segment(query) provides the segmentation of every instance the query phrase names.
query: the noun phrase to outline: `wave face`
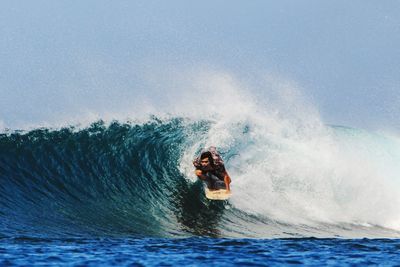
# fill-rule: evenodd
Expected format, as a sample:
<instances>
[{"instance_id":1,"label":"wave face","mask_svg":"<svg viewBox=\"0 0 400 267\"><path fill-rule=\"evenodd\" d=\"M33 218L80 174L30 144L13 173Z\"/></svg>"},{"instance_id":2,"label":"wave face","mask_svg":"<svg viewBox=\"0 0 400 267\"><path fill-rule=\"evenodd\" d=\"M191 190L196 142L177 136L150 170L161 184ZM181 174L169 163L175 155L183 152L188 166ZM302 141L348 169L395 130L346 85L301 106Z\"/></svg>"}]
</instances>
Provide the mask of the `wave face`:
<instances>
[{"instance_id":1,"label":"wave face","mask_svg":"<svg viewBox=\"0 0 400 267\"><path fill-rule=\"evenodd\" d=\"M305 131L301 126L294 129L272 127L250 120L230 121L222 124L214 120L192 120L181 118L163 120L153 119L141 124L113 122L109 124L99 121L84 129L66 128L55 130L43 128L25 132L10 132L0 135L0 234L5 237L22 236L44 237L55 236L110 236L175 237L198 236L233 237L361 236L366 237L398 236L400 228L398 162L400 155L400 145L396 138L373 134L349 128L330 126ZM191 161L202 148L212 144L218 146L233 180L233 195L229 202L205 200L203 186L194 176Z\"/></svg>"}]
</instances>

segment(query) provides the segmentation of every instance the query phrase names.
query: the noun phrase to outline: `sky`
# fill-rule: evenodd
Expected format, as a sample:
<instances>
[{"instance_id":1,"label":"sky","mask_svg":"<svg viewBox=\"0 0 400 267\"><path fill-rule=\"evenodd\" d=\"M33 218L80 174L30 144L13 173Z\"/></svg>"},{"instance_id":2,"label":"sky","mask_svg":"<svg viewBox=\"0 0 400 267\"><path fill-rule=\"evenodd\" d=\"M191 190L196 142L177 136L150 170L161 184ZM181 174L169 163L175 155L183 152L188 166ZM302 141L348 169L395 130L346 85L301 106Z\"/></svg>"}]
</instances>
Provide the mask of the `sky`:
<instances>
[{"instance_id":1,"label":"sky","mask_svg":"<svg viewBox=\"0 0 400 267\"><path fill-rule=\"evenodd\" d=\"M342 125L370 129L387 129L400 132L400 0L375 1L369 0L338 1L296 0L269 1L265 0L239 1L173 1L127 1L85 0L33 1L3 0L0 4L0 128L20 129L32 125L43 125L68 118L79 118L84 113L102 114L106 111L123 113L146 97L161 105L171 89L188 69L208 68L232 75L235 79L255 85L254 91L269 90L268 86L263 84L263 76L273 76L295 85L317 108L326 124ZM171 74L171 68L176 75L166 80L157 81L157 77Z\"/></svg>"}]
</instances>

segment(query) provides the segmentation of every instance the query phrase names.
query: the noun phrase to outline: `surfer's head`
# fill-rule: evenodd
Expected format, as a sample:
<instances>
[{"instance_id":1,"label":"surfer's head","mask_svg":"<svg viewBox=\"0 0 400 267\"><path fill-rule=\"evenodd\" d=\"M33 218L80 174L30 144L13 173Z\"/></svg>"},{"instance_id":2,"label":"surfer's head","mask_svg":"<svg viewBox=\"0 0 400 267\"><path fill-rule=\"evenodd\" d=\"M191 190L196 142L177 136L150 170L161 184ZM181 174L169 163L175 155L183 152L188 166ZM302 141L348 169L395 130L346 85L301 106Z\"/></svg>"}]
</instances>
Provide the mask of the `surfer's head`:
<instances>
[{"instance_id":1,"label":"surfer's head","mask_svg":"<svg viewBox=\"0 0 400 267\"><path fill-rule=\"evenodd\" d=\"M207 151L205 152L203 152L200 157L200 162L202 167L206 167L209 166L213 167L214 165L213 157L212 156L211 152Z\"/></svg>"}]
</instances>

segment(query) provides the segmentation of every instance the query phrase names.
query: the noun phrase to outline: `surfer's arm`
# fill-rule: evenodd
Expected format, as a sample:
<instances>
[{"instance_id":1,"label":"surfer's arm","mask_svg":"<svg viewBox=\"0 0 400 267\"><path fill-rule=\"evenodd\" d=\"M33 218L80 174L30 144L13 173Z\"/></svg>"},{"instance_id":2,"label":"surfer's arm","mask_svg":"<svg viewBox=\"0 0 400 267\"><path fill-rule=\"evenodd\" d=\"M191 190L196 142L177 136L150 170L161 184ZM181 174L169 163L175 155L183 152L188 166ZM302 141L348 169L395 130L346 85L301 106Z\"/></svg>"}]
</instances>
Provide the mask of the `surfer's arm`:
<instances>
[{"instance_id":1,"label":"surfer's arm","mask_svg":"<svg viewBox=\"0 0 400 267\"><path fill-rule=\"evenodd\" d=\"M201 170L197 169L195 171L196 176L200 179L202 180L206 180L208 178L204 175L203 175Z\"/></svg>"},{"instance_id":2,"label":"surfer's arm","mask_svg":"<svg viewBox=\"0 0 400 267\"><path fill-rule=\"evenodd\" d=\"M222 164L220 167L220 169L223 175L223 178L225 185L227 191L230 191L230 187L231 179L227 171L226 170L224 165Z\"/></svg>"},{"instance_id":3,"label":"surfer's arm","mask_svg":"<svg viewBox=\"0 0 400 267\"><path fill-rule=\"evenodd\" d=\"M231 179L227 172L225 171L224 177L224 181L226 186L227 191L230 191L230 187Z\"/></svg>"}]
</instances>

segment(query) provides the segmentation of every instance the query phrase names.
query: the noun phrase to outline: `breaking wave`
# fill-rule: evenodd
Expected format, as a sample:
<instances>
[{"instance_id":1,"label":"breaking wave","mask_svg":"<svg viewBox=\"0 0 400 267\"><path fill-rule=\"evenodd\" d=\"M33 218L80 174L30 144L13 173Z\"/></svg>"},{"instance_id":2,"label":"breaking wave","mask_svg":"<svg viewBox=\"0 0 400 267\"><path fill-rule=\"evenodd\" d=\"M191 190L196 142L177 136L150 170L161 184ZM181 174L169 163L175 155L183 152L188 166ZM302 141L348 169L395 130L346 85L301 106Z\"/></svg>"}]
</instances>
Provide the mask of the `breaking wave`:
<instances>
[{"instance_id":1,"label":"breaking wave","mask_svg":"<svg viewBox=\"0 0 400 267\"><path fill-rule=\"evenodd\" d=\"M399 175L400 143L396 137L337 126L325 126L318 123L307 124L253 114L245 117L232 116L227 119L190 119L183 117L164 119L154 118L142 123L105 122L98 121L85 128L64 127L59 129L41 128L23 132L11 131L0 134L0 235L7 237L20 236L119 236L164 237L206 236L225 237L295 237L308 236L331 237L398 237L400 232L400 188ZM216 145L224 159L232 180L233 195L229 201L211 201L204 198L203 185L194 175L191 161L203 148L210 145Z\"/></svg>"}]
</instances>

